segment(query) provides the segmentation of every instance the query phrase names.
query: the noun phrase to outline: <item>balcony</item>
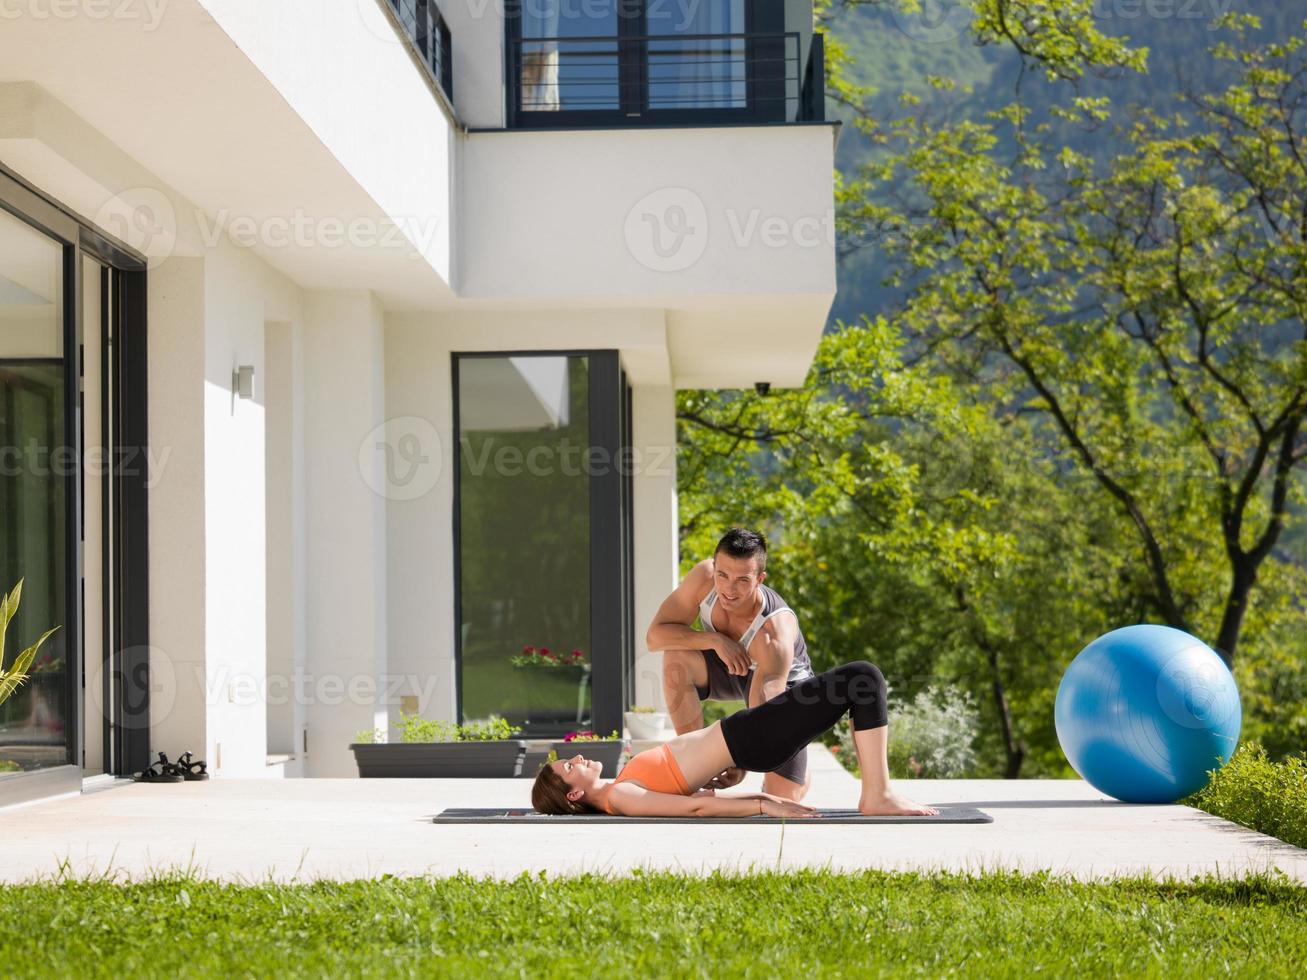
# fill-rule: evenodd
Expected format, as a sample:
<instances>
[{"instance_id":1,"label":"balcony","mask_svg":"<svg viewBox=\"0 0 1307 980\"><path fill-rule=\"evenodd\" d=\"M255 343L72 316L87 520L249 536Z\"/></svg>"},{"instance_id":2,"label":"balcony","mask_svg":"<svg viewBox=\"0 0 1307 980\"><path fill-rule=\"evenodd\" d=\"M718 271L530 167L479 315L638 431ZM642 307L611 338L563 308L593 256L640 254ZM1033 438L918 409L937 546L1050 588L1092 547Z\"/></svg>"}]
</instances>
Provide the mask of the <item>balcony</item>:
<instances>
[{"instance_id":1,"label":"balcony","mask_svg":"<svg viewBox=\"0 0 1307 980\"><path fill-rule=\"evenodd\" d=\"M452 40L450 31L440 13L434 0L386 0L398 21L403 35L412 48L419 61L448 99L453 100L452 53Z\"/></svg>"},{"instance_id":2,"label":"balcony","mask_svg":"<svg viewBox=\"0 0 1307 980\"><path fill-rule=\"evenodd\" d=\"M669 126L813 122L824 121L824 57L822 35L815 32L805 53L799 32L782 32L531 37L508 38L509 80L508 128Z\"/></svg>"}]
</instances>

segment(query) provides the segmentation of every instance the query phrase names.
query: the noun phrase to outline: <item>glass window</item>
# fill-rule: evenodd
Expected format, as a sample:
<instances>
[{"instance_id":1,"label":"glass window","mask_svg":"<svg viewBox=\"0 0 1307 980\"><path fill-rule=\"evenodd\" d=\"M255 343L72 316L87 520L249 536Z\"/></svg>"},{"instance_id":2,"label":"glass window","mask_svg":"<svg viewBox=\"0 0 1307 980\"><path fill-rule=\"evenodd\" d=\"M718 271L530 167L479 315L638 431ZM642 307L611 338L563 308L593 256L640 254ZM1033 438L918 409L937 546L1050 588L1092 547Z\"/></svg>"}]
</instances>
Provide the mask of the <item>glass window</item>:
<instances>
[{"instance_id":1,"label":"glass window","mask_svg":"<svg viewBox=\"0 0 1307 980\"><path fill-rule=\"evenodd\" d=\"M648 100L650 109L744 108L746 104L746 83L747 51L745 38L721 35L743 35L745 30L744 0L705 0L694 4L650 3L647 14L648 48Z\"/></svg>"},{"instance_id":2,"label":"glass window","mask_svg":"<svg viewBox=\"0 0 1307 980\"><path fill-rule=\"evenodd\" d=\"M458 357L459 466L460 680L464 720L499 715L535 734L562 734L591 724L590 482L586 461L589 433L590 363L586 356L533 356ZM573 650L580 650L579 665L553 666L548 657L572 659Z\"/></svg>"},{"instance_id":3,"label":"glass window","mask_svg":"<svg viewBox=\"0 0 1307 980\"><path fill-rule=\"evenodd\" d=\"M66 624L64 478L77 461L65 435L62 246L5 212L0 210L0 449L0 590L9 591L21 579L25 580L19 609L8 627L5 650L5 666L49 628ZM65 764L69 761L66 744L68 635L62 628L40 649L27 682L0 707L0 773Z\"/></svg>"},{"instance_id":4,"label":"glass window","mask_svg":"<svg viewBox=\"0 0 1307 980\"><path fill-rule=\"evenodd\" d=\"M617 0L524 0L522 5L520 55L522 111L597 110L618 110L620 103L619 31Z\"/></svg>"}]
</instances>

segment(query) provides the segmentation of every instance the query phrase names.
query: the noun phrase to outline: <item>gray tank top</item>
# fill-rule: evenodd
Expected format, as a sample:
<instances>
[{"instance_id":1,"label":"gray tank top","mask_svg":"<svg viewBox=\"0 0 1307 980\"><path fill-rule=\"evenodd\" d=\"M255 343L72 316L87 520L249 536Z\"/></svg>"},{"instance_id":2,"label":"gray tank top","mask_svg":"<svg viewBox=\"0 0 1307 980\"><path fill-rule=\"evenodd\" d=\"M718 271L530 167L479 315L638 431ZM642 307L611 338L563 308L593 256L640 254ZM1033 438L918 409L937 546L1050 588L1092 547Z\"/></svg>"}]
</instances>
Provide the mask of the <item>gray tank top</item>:
<instances>
[{"instance_id":1,"label":"gray tank top","mask_svg":"<svg viewBox=\"0 0 1307 980\"><path fill-rule=\"evenodd\" d=\"M773 589L763 584L758 587L763 597L763 606L739 641L741 646L747 650L758 632L766 621L777 614L787 612L795 616L797 623L797 615ZM795 644L794 655L787 678L787 687L814 674L801 629L799 629ZM699 611L700 624L703 630L717 632L712 623L712 612L719 598L714 586L700 604ZM754 670L757 664L750 664L750 670Z\"/></svg>"}]
</instances>

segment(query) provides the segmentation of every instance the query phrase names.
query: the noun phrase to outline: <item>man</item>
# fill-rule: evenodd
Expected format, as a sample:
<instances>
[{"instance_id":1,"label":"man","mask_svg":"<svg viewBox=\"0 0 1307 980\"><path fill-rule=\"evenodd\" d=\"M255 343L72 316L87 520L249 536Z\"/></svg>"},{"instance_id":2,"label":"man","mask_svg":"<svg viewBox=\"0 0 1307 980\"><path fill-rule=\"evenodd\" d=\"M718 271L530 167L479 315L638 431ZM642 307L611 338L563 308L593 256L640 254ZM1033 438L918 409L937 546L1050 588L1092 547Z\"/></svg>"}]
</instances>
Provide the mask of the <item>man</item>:
<instances>
[{"instance_id":1,"label":"man","mask_svg":"<svg viewBox=\"0 0 1307 980\"><path fill-rule=\"evenodd\" d=\"M676 734L703 728L702 700L745 700L753 708L813 674L796 615L775 591L764 585L767 547L761 533L734 527L720 540L713 557L698 563L660 607L646 636L650 651L663 650L662 687ZM799 801L810 787L806 747L780 768L765 775L763 788L766 793ZM729 769L713 783L720 789L738 783L745 773ZM691 628L697 616L702 629Z\"/></svg>"}]
</instances>

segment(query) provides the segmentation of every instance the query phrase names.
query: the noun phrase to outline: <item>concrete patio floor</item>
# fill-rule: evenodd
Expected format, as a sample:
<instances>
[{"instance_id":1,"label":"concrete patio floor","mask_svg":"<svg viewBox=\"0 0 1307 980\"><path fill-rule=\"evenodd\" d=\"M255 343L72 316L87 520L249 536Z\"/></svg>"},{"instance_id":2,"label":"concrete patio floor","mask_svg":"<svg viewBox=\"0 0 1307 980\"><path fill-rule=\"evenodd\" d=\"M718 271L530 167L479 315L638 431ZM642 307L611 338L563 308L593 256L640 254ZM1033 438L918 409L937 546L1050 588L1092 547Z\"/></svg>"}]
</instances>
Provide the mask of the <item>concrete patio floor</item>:
<instances>
[{"instance_id":1,"label":"concrete patio floor","mask_svg":"<svg viewBox=\"0 0 1307 980\"><path fill-rule=\"evenodd\" d=\"M802 867L1051 871L1084 879L1136 874L1185 877L1210 873L1228 876L1277 868L1307 883L1307 852L1187 807L1129 805L1109 800L1079 780L902 781L899 788L919 801L935 804L970 803L994 817L991 825L748 825L594 826L433 825L430 818L448 806L525 806L529 784L526 780L218 779L151 786L119 780L111 789L0 810L0 882L18 882L57 875L62 861L71 877L107 875L120 882L187 867L198 876L243 882L437 875L466 871L478 875L513 876L523 871L617 873L640 867L694 872ZM858 785L825 750L813 751L814 787L807 801L819 807L855 806ZM745 788L757 788L761 779L751 776Z\"/></svg>"}]
</instances>

